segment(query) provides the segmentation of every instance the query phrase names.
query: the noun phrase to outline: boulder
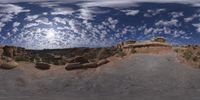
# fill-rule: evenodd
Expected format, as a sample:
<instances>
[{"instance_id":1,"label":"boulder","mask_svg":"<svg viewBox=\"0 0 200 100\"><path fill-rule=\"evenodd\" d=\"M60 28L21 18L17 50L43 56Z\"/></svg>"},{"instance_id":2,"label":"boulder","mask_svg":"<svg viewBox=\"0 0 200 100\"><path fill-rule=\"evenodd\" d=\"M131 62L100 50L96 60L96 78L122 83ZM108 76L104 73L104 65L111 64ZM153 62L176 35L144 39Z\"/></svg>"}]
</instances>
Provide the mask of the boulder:
<instances>
[{"instance_id":1,"label":"boulder","mask_svg":"<svg viewBox=\"0 0 200 100\"><path fill-rule=\"evenodd\" d=\"M90 62L85 58L80 56L78 56L76 57L69 62L72 63L80 63L81 64Z\"/></svg>"},{"instance_id":2,"label":"boulder","mask_svg":"<svg viewBox=\"0 0 200 100\"><path fill-rule=\"evenodd\" d=\"M18 63L14 61L10 61L12 62L2 62L1 66L0 67L3 69L12 69L17 67L18 65Z\"/></svg>"},{"instance_id":3,"label":"boulder","mask_svg":"<svg viewBox=\"0 0 200 100\"><path fill-rule=\"evenodd\" d=\"M76 63L70 63L66 64L66 65L65 69L68 70L83 69L85 69L85 68L82 64Z\"/></svg>"},{"instance_id":4,"label":"boulder","mask_svg":"<svg viewBox=\"0 0 200 100\"><path fill-rule=\"evenodd\" d=\"M98 67L98 66L96 62L89 62L91 63L86 63L82 65L86 68L94 68Z\"/></svg>"},{"instance_id":5,"label":"boulder","mask_svg":"<svg viewBox=\"0 0 200 100\"><path fill-rule=\"evenodd\" d=\"M105 59L98 61L97 65L100 66L104 64L110 63L109 62L109 60Z\"/></svg>"},{"instance_id":6,"label":"boulder","mask_svg":"<svg viewBox=\"0 0 200 100\"><path fill-rule=\"evenodd\" d=\"M35 64L35 66L37 69L46 70L50 69L51 65L47 63L41 62L39 62Z\"/></svg>"}]
</instances>

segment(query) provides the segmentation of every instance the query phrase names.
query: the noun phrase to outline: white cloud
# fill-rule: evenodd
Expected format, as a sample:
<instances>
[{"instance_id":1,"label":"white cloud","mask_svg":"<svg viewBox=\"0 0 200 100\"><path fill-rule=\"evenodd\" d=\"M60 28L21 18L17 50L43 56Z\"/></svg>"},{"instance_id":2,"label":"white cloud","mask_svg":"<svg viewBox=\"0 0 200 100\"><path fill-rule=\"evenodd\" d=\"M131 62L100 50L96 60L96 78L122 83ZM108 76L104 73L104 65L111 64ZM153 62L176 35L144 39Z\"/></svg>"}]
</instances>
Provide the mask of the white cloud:
<instances>
[{"instance_id":1,"label":"white cloud","mask_svg":"<svg viewBox=\"0 0 200 100\"><path fill-rule=\"evenodd\" d=\"M74 33L78 33L78 31L75 25L75 21L74 20L69 20L71 21L68 21L69 26L70 25L72 31L74 31Z\"/></svg>"},{"instance_id":2,"label":"white cloud","mask_svg":"<svg viewBox=\"0 0 200 100\"><path fill-rule=\"evenodd\" d=\"M66 18L54 17L54 19L53 19L56 23L60 23L65 25L66 24L68 20Z\"/></svg>"},{"instance_id":3,"label":"white cloud","mask_svg":"<svg viewBox=\"0 0 200 100\"><path fill-rule=\"evenodd\" d=\"M18 22L14 22L13 25L13 29L12 30L13 32L17 32L18 30L18 28L17 27L21 24Z\"/></svg>"},{"instance_id":4,"label":"white cloud","mask_svg":"<svg viewBox=\"0 0 200 100\"><path fill-rule=\"evenodd\" d=\"M184 16L183 12L173 12L170 14L174 17L172 18L176 18Z\"/></svg>"},{"instance_id":5,"label":"white cloud","mask_svg":"<svg viewBox=\"0 0 200 100\"><path fill-rule=\"evenodd\" d=\"M121 11L126 13L126 15L134 16L138 14L139 12L139 10L123 10Z\"/></svg>"},{"instance_id":6,"label":"white cloud","mask_svg":"<svg viewBox=\"0 0 200 100\"><path fill-rule=\"evenodd\" d=\"M14 17L16 15L23 12L28 12L31 10L27 10L19 6L12 4L0 4L0 9L1 7L0 12L0 17L1 15L0 20L0 31L1 33L2 29L6 24L8 22L12 21L12 20Z\"/></svg>"},{"instance_id":7,"label":"white cloud","mask_svg":"<svg viewBox=\"0 0 200 100\"><path fill-rule=\"evenodd\" d=\"M43 12L43 15L48 15L48 13L47 12Z\"/></svg>"},{"instance_id":8,"label":"white cloud","mask_svg":"<svg viewBox=\"0 0 200 100\"><path fill-rule=\"evenodd\" d=\"M161 26L159 25L164 26L180 26L178 24L178 20L176 19L172 19L168 21L164 20L161 20L154 24L157 26Z\"/></svg>"},{"instance_id":9,"label":"white cloud","mask_svg":"<svg viewBox=\"0 0 200 100\"><path fill-rule=\"evenodd\" d=\"M110 17L108 19L109 24L109 28L113 30L115 30L116 26L117 25L119 21Z\"/></svg>"},{"instance_id":10,"label":"white cloud","mask_svg":"<svg viewBox=\"0 0 200 100\"><path fill-rule=\"evenodd\" d=\"M25 20L30 21L32 21L38 18L40 15L30 15L26 17Z\"/></svg>"},{"instance_id":11,"label":"white cloud","mask_svg":"<svg viewBox=\"0 0 200 100\"><path fill-rule=\"evenodd\" d=\"M184 19L185 22L190 22L196 18L200 17L200 15L196 14L193 15L193 16L185 18Z\"/></svg>"},{"instance_id":12,"label":"white cloud","mask_svg":"<svg viewBox=\"0 0 200 100\"><path fill-rule=\"evenodd\" d=\"M54 24L50 21L49 20L49 19L45 17L41 17L41 18L36 19L35 22L41 24L48 25L52 25Z\"/></svg>"},{"instance_id":13,"label":"white cloud","mask_svg":"<svg viewBox=\"0 0 200 100\"><path fill-rule=\"evenodd\" d=\"M26 12L30 12L30 10L26 10L23 8L19 6L12 4L0 4L0 9L1 7L0 12L0 13L13 14L17 15L19 13Z\"/></svg>"},{"instance_id":14,"label":"white cloud","mask_svg":"<svg viewBox=\"0 0 200 100\"><path fill-rule=\"evenodd\" d=\"M39 25L39 23L28 23L30 24L26 24L24 27L24 28L28 28L35 27Z\"/></svg>"},{"instance_id":15,"label":"white cloud","mask_svg":"<svg viewBox=\"0 0 200 100\"><path fill-rule=\"evenodd\" d=\"M96 16L92 15L93 11L88 8L84 7L85 8L79 9L80 13L80 14L79 18L87 20L93 20L93 16L94 17Z\"/></svg>"},{"instance_id":16,"label":"white cloud","mask_svg":"<svg viewBox=\"0 0 200 100\"><path fill-rule=\"evenodd\" d=\"M197 28L197 32L200 32L200 24L193 24L193 26Z\"/></svg>"},{"instance_id":17,"label":"white cloud","mask_svg":"<svg viewBox=\"0 0 200 100\"><path fill-rule=\"evenodd\" d=\"M144 14L144 17L149 17L156 16L156 15L161 13L162 12L166 11L166 9L150 9L146 11L148 12Z\"/></svg>"},{"instance_id":18,"label":"white cloud","mask_svg":"<svg viewBox=\"0 0 200 100\"><path fill-rule=\"evenodd\" d=\"M16 27L20 25L20 23L18 22L14 22L13 25L13 27Z\"/></svg>"},{"instance_id":19,"label":"white cloud","mask_svg":"<svg viewBox=\"0 0 200 100\"><path fill-rule=\"evenodd\" d=\"M72 8L65 8L61 7L63 8L54 8L52 12L50 13L53 15L69 15L75 12Z\"/></svg>"}]
</instances>

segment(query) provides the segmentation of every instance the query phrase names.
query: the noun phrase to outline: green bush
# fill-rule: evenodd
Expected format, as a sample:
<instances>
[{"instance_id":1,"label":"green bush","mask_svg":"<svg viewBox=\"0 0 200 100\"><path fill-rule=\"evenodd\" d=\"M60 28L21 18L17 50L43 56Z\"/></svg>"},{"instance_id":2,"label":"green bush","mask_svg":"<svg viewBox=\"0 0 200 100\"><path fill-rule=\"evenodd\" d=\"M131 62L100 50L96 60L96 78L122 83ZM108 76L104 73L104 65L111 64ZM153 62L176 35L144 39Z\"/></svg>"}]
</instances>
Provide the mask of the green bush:
<instances>
[{"instance_id":1,"label":"green bush","mask_svg":"<svg viewBox=\"0 0 200 100\"><path fill-rule=\"evenodd\" d=\"M191 51L186 51L185 53L184 51L183 57L187 60L191 59L192 55L193 55Z\"/></svg>"},{"instance_id":2,"label":"green bush","mask_svg":"<svg viewBox=\"0 0 200 100\"><path fill-rule=\"evenodd\" d=\"M25 56L16 56L15 59L15 61L29 61L29 57Z\"/></svg>"},{"instance_id":3,"label":"green bush","mask_svg":"<svg viewBox=\"0 0 200 100\"><path fill-rule=\"evenodd\" d=\"M117 50L116 53L117 57L122 57L126 56L126 53L121 50Z\"/></svg>"}]
</instances>

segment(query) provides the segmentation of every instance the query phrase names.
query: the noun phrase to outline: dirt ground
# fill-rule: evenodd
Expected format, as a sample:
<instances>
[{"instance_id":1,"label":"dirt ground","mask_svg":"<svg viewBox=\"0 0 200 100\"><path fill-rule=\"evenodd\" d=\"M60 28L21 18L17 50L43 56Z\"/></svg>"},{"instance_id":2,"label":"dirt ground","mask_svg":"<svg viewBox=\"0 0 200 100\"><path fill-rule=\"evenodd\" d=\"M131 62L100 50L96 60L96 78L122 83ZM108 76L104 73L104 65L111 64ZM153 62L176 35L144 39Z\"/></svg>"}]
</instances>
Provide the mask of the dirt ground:
<instances>
[{"instance_id":1,"label":"dirt ground","mask_svg":"<svg viewBox=\"0 0 200 100\"><path fill-rule=\"evenodd\" d=\"M54 66L49 70L39 70L34 68L34 64L25 62L20 62L20 66L18 68L11 70L4 70L0 69L0 100L199 100L200 96L200 70L192 68L187 65L182 64L177 60L175 52L169 54L157 56L156 55L140 54L136 54L118 61L112 62L106 65L104 65L98 68L85 70L67 71L65 70L64 66Z\"/></svg>"}]
</instances>

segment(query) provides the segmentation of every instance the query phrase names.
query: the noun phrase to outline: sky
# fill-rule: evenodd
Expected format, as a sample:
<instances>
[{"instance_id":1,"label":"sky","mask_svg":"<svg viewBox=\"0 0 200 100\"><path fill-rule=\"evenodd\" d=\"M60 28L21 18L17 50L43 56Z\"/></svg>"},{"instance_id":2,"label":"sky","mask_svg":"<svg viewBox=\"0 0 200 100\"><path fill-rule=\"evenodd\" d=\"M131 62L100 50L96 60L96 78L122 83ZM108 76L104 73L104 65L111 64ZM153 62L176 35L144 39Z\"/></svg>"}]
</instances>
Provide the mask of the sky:
<instances>
[{"instance_id":1,"label":"sky","mask_svg":"<svg viewBox=\"0 0 200 100\"><path fill-rule=\"evenodd\" d=\"M31 49L44 49L63 48L86 47L100 47L111 46L126 40L136 40L140 41L147 40L157 37L165 37L170 44L200 44L200 0L0 0L0 45L11 45L23 47Z\"/></svg>"}]
</instances>

